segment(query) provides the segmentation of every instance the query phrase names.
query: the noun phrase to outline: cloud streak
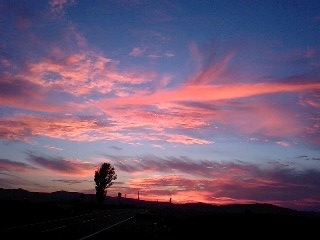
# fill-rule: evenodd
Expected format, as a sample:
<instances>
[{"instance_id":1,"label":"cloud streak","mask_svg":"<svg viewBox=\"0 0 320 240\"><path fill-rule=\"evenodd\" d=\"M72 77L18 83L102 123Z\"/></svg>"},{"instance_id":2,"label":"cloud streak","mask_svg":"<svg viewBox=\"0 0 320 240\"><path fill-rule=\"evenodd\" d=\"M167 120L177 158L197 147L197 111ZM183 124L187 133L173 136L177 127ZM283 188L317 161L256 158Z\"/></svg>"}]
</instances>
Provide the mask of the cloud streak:
<instances>
[{"instance_id":1,"label":"cloud streak","mask_svg":"<svg viewBox=\"0 0 320 240\"><path fill-rule=\"evenodd\" d=\"M66 159L59 157L45 157L34 155L31 153L29 153L28 161L39 166L40 167L57 172L65 174L70 174L74 176L79 175L87 175L85 174L91 175L94 170L97 166L93 164L86 162L80 161L78 160Z\"/></svg>"},{"instance_id":2,"label":"cloud streak","mask_svg":"<svg viewBox=\"0 0 320 240\"><path fill-rule=\"evenodd\" d=\"M313 194L319 190L319 181L316 176L320 174L319 170L309 169L301 171L285 166L279 167L279 165L273 162L264 166L260 166L243 162L220 162L212 160L199 161L195 161L187 157L170 157L162 158L155 156L139 156L136 161L130 160L123 160L127 157L116 157L108 156L114 163L118 171L138 174L145 177L138 180L133 178L129 185L133 189L141 191L141 196L151 199L157 197L164 200L171 198L177 202L194 202L194 196L197 192L197 200L203 196L200 201L216 204L225 204L237 202L247 203L258 202L275 202L281 206L286 206L288 202L292 202L291 208L305 209L320 200L320 194ZM151 178L150 173L154 174ZM134 190L131 194L135 194Z\"/></svg>"}]
</instances>

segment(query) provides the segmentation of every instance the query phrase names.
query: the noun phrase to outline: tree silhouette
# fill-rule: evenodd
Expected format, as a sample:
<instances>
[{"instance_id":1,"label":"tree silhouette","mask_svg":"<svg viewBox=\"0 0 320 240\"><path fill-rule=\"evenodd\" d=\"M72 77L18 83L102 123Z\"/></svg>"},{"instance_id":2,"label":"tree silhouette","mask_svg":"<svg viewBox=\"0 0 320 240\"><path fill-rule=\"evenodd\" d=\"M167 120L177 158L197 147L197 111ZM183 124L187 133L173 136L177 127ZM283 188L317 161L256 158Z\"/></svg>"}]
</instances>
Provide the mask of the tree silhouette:
<instances>
[{"instance_id":1,"label":"tree silhouette","mask_svg":"<svg viewBox=\"0 0 320 240\"><path fill-rule=\"evenodd\" d=\"M96 198L98 204L101 205L105 199L107 191L106 189L113 185L113 180L117 179L117 175L116 175L114 167L109 163L103 163L100 167L100 168L95 171L94 180L95 182Z\"/></svg>"}]
</instances>

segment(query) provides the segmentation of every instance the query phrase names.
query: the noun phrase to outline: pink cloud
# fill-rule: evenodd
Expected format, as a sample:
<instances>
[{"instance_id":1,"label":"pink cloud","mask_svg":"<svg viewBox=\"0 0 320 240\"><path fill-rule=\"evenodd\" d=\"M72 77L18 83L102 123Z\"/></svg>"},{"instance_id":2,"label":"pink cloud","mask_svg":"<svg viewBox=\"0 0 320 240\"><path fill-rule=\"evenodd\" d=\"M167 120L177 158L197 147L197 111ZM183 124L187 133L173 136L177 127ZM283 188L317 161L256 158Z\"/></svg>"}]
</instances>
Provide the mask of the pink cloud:
<instances>
[{"instance_id":1,"label":"pink cloud","mask_svg":"<svg viewBox=\"0 0 320 240\"><path fill-rule=\"evenodd\" d=\"M4 106L29 110L48 112L55 112L62 111L63 107L55 104L50 103L46 97L47 89L43 88L40 86L31 82L24 80L18 76L14 76L10 74L3 74L0 83L0 106Z\"/></svg>"},{"instance_id":2,"label":"pink cloud","mask_svg":"<svg viewBox=\"0 0 320 240\"><path fill-rule=\"evenodd\" d=\"M139 190L141 199L152 200L158 199L164 201L168 201L171 197L173 202L192 202L197 201L215 204L244 203L258 202L275 204L288 207L288 202L292 202L292 207L299 208L306 207L320 199L320 195L314 195L314 191L319 188L318 183L317 176L319 172L315 170L308 170L302 171L271 163L271 167L253 165L249 164L226 162L206 161L193 161L190 159L178 158L161 158L153 156L138 157L141 160L134 163L127 162L124 166L114 159L115 165L119 172L126 171L134 172L141 177L133 178L127 182L128 186L121 186L122 191L135 195Z\"/></svg>"},{"instance_id":3,"label":"pink cloud","mask_svg":"<svg viewBox=\"0 0 320 240\"><path fill-rule=\"evenodd\" d=\"M148 58L153 59L157 59L161 57L160 55L156 54L150 54L149 53Z\"/></svg>"},{"instance_id":4,"label":"pink cloud","mask_svg":"<svg viewBox=\"0 0 320 240\"><path fill-rule=\"evenodd\" d=\"M121 84L127 84L136 85L149 82L160 77L154 72L150 71L132 70L123 73L117 70L113 61L109 59L94 53L86 54L81 53L55 58L43 58L37 63L29 63L26 67L27 71L20 73L17 77L27 80L32 83L46 88L63 92L67 92L77 96L86 95L94 91L104 94L110 93L112 91L117 91L117 87L121 90ZM53 49L53 56L61 55L57 49Z\"/></svg>"},{"instance_id":5,"label":"pink cloud","mask_svg":"<svg viewBox=\"0 0 320 240\"><path fill-rule=\"evenodd\" d=\"M49 2L50 8L51 6L51 11L58 16L64 15L64 11L67 6L74 3L74 0L50 0Z\"/></svg>"},{"instance_id":6,"label":"pink cloud","mask_svg":"<svg viewBox=\"0 0 320 240\"><path fill-rule=\"evenodd\" d=\"M11 118L1 119L0 124L1 139L14 140L19 140L27 142L32 141L32 138L39 136L44 136L48 137L73 141L89 141L112 140L127 142L135 142L141 140L148 140L188 144L208 144L212 142L182 134L171 134L163 133L145 134L141 133L137 134L122 134L121 131L129 131L133 128L139 128L143 126L137 122L130 125L129 123L119 124L101 124L98 120L94 119L81 120L75 117L59 118L52 117L54 118L37 117L29 115L16 115Z\"/></svg>"},{"instance_id":7,"label":"pink cloud","mask_svg":"<svg viewBox=\"0 0 320 240\"><path fill-rule=\"evenodd\" d=\"M61 151L64 149L53 146L52 146L47 145L43 147L51 150L57 150Z\"/></svg>"},{"instance_id":8,"label":"pink cloud","mask_svg":"<svg viewBox=\"0 0 320 240\"><path fill-rule=\"evenodd\" d=\"M224 57L220 62L212 64L205 68L196 75L191 77L188 81L189 84L194 85L199 85L197 84L204 85L219 81L219 77L221 77L225 72L227 68L228 64L233 57L235 53L230 53Z\"/></svg>"},{"instance_id":9,"label":"pink cloud","mask_svg":"<svg viewBox=\"0 0 320 240\"><path fill-rule=\"evenodd\" d=\"M82 120L75 118L51 118L39 117L28 115L16 115L6 119L1 119L0 130L2 139L13 140L20 140L28 142L34 137L43 136L74 141L89 141L108 140L112 140L135 141L132 137L116 132L110 125L100 125L98 121L94 119Z\"/></svg>"},{"instance_id":10,"label":"pink cloud","mask_svg":"<svg viewBox=\"0 0 320 240\"><path fill-rule=\"evenodd\" d=\"M163 55L166 57L170 58L175 56L175 54L171 52L167 52Z\"/></svg>"},{"instance_id":11,"label":"pink cloud","mask_svg":"<svg viewBox=\"0 0 320 240\"><path fill-rule=\"evenodd\" d=\"M192 137L187 135L177 134L157 133L154 134L146 134L141 137L144 139L154 141L163 141L171 143L177 143L189 145L190 144L211 144L215 142L213 142L202 139Z\"/></svg>"},{"instance_id":12,"label":"pink cloud","mask_svg":"<svg viewBox=\"0 0 320 240\"><path fill-rule=\"evenodd\" d=\"M235 107L230 109L230 111L226 110L224 115L222 119L222 125L225 121L230 128L229 130L230 132L234 131L238 132L242 134L257 134L269 137L275 137L296 136L304 132L305 128L300 119L296 116L294 111L289 109L289 108L280 104L276 105L271 102L263 101L257 101L253 102L247 102L242 106Z\"/></svg>"},{"instance_id":13,"label":"pink cloud","mask_svg":"<svg viewBox=\"0 0 320 240\"><path fill-rule=\"evenodd\" d=\"M13 161L6 159L0 159L0 171L15 172L27 172L31 170L36 170L37 168L31 165L24 163Z\"/></svg>"},{"instance_id":14,"label":"pink cloud","mask_svg":"<svg viewBox=\"0 0 320 240\"><path fill-rule=\"evenodd\" d=\"M152 144L153 147L161 149L166 149L162 146L157 144Z\"/></svg>"},{"instance_id":15,"label":"pink cloud","mask_svg":"<svg viewBox=\"0 0 320 240\"><path fill-rule=\"evenodd\" d=\"M143 55L146 50L146 48L134 47L136 48L133 48L129 55L131 56L138 57Z\"/></svg>"},{"instance_id":16,"label":"pink cloud","mask_svg":"<svg viewBox=\"0 0 320 240\"><path fill-rule=\"evenodd\" d=\"M299 103L303 106L308 106L316 108L320 108L320 94L319 92L315 92L313 93L305 94L300 97L300 101Z\"/></svg>"},{"instance_id":17,"label":"pink cloud","mask_svg":"<svg viewBox=\"0 0 320 240\"><path fill-rule=\"evenodd\" d=\"M279 145L285 147L289 147L290 145L290 143L281 141L277 141L279 142L275 142Z\"/></svg>"},{"instance_id":18,"label":"pink cloud","mask_svg":"<svg viewBox=\"0 0 320 240\"><path fill-rule=\"evenodd\" d=\"M142 93L137 93L128 97L122 98L100 100L101 104L130 105L151 105L166 102L174 102L185 101L202 102L237 99L268 94L283 93L293 93L309 91L320 90L320 83L315 82L313 83L296 84L272 83L240 84L224 85L186 85L173 89L161 90L157 92L148 94Z\"/></svg>"},{"instance_id":19,"label":"pink cloud","mask_svg":"<svg viewBox=\"0 0 320 240\"><path fill-rule=\"evenodd\" d=\"M314 82L301 84L268 83L252 84L212 85L184 85L177 88L167 90L162 89L156 92L151 93L139 92L125 97L100 100L95 106L110 116L112 120L120 126L126 125L132 127L144 127L163 133L165 129L176 129L180 128L189 129L204 129L217 124L223 127L228 133L259 134L271 137L275 137L296 136L305 132L310 123L298 115L295 108L280 104L276 105L264 97L276 94L285 93L299 94L320 89L320 83ZM259 97L263 100L252 101L248 101L244 104L241 104L242 99L251 97ZM148 111L148 106L155 106L153 111ZM238 100L239 104L235 104Z\"/></svg>"},{"instance_id":20,"label":"pink cloud","mask_svg":"<svg viewBox=\"0 0 320 240\"><path fill-rule=\"evenodd\" d=\"M79 113L89 110L92 115L102 117L111 124L107 126L95 126L91 124L85 124L81 121L58 117L52 121L62 121L53 136L45 127L35 126L29 118L22 120L29 128L29 133L25 134L15 126L10 129L3 125L4 130L2 137L10 139L14 138L26 140L24 136L46 136L79 141L90 141L119 139L128 142L143 140L163 141L172 143L195 144L210 144L213 140L207 140L205 134L199 137L187 132L176 134L171 130L189 130L196 129L200 131L224 131L239 134L260 134L271 137L295 136L304 132L310 134L317 133L319 128L298 118L296 110L288 110L286 106L274 106L269 100L257 101L253 105L252 100L242 105L241 101L254 97L261 98L278 94L287 93L295 94L304 96L300 101L301 106L318 107L316 96L310 97L315 91L320 91L320 85L316 79L297 79L294 83L272 82L251 83L239 82L237 77L224 82L219 79L227 73L227 68L234 55L230 53L219 62L209 65L201 71L188 79L185 84L175 87L165 88L173 77L165 74L161 75L153 71L145 71L134 69L124 72L118 70L114 61L94 52L81 53L66 55L58 48L51 48L51 57L41 59L37 62L28 62L20 72L14 75L6 74L0 84L6 89L0 97L0 105L43 112L64 113L74 111ZM72 130L68 138L64 132L64 123ZM61 101L53 103L49 97L52 93ZM88 96L94 93L99 94L97 99L93 100ZM137 134L133 132L142 129L148 132ZM150 87L153 83L157 83L156 88ZM76 129L76 124L80 124L81 128ZM4 123L8 120L12 123L11 119L4 119ZM62 98L63 94L69 98ZM109 133L102 133L107 129ZM234 102L240 102L237 106Z\"/></svg>"},{"instance_id":21,"label":"pink cloud","mask_svg":"<svg viewBox=\"0 0 320 240\"><path fill-rule=\"evenodd\" d=\"M47 157L37 156L33 154L30 153L29 156L28 161L39 166L47 171L52 171L71 176L71 175L75 177L78 176L88 176L92 175L92 174L97 167L97 166L91 163L78 160L74 159L68 159L56 157Z\"/></svg>"}]
</instances>

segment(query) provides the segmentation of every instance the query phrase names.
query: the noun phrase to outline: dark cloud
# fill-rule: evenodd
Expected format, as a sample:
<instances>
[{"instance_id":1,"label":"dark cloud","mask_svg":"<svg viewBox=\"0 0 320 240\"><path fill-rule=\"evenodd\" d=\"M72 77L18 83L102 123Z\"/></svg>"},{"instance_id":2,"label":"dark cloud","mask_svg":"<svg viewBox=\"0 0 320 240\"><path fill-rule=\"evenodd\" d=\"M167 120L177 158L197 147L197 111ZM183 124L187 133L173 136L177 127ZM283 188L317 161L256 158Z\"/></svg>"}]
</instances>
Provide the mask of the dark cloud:
<instances>
[{"instance_id":1,"label":"dark cloud","mask_svg":"<svg viewBox=\"0 0 320 240\"><path fill-rule=\"evenodd\" d=\"M226 171L226 168L230 170L234 168L252 168L253 165L246 164L239 162L238 163L228 162L220 163L222 162L204 160L200 161L195 161L190 158L185 156L177 157L160 157L152 155L146 155L134 158L130 157L105 155L115 161L115 165L119 170L132 173L137 171L150 170L164 172L170 172L177 171L181 172L205 177L212 174L213 172L218 173L222 173Z\"/></svg>"},{"instance_id":2,"label":"dark cloud","mask_svg":"<svg viewBox=\"0 0 320 240\"><path fill-rule=\"evenodd\" d=\"M110 146L111 149L120 150L122 150L122 148L115 146Z\"/></svg>"},{"instance_id":3,"label":"dark cloud","mask_svg":"<svg viewBox=\"0 0 320 240\"><path fill-rule=\"evenodd\" d=\"M55 182L60 182L65 183L69 185L77 184L81 184L87 182L92 182L94 181L82 180L71 179L73 180L67 179L58 179L54 180L51 181Z\"/></svg>"},{"instance_id":4,"label":"dark cloud","mask_svg":"<svg viewBox=\"0 0 320 240\"><path fill-rule=\"evenodd\" d=\"M28 81L26 81L22 79L5 76L2 75L0 79L0 94L1 98L18 99L31 99L35 97L36 97L35 93L39 94L39 86Z\"/></svg>"},{"instance_id":5,"label":"dark cloud","mask_svg":"<svg viewBox=\"0 0 320 240\"><path fill-rule=\"evenodd\" d=\"M11 119L0 119L0 139L16 140L27 141L28 137L32 136L33 134L31 129L28 125L23 122L18 121Z\"/></svg>"},{"instance_id":6,"label":"dark cloud","mask_svg":"<svg viewBox=\"0 0 320 240\"><path fill-rule=\"evenodd\" d=\"M63 173L74 174L80 174L85 171L92 168L92 169L96 167L94 164L89 163L85 163L78 160L69 160L59 157L54 157L44 156L46 157L41 156L37 156L31 153L28 153L28 157L27 160L31 162L44 168Z\"/></svg>"},{"instance_id":7,"label":"dark cloud","mask_svg":"<svg viewBox=\"0 0 320 240\"><path fill-rule=\"evenodd\" d=\"M12 161L8 159L0 159L0 171L18 172L22 172L32 170L36 170L37 168L31 165L20 162Z\"/></svg>"},{"instance_id":8,"label":"dark cloud","mask_svg":"<svg viewBox=\"0 0 320 240\"><path fill-rule=\"evenodd\" d=\"M265 166L246 163L240 161L228 162L219 162L210 160L194 161L186 156L178 157L158 157L150 155L128 159L128 157L112 156L107 156L114 161L115 166L118 170L131 173L142 171L151 171L160 173L158 178L146 178L137 185L144 190L146 194L155 194L159 195L161 191L165 195L169 193L173 195L186 190L210 193L205 201L212 202L212 196L218 196L245 202L264 202L277 203L284 206L291 202L293 208L299 208L299 203L302 207L304 201L313 201L315 202L320 200L320 171L314 169L298 170L287 165L272 162ZM161 190L165 186L172 190ZM183 178L179 173L186 174ZM186 176L193 176L189 178Z\"/></svg>"}]
</instances>

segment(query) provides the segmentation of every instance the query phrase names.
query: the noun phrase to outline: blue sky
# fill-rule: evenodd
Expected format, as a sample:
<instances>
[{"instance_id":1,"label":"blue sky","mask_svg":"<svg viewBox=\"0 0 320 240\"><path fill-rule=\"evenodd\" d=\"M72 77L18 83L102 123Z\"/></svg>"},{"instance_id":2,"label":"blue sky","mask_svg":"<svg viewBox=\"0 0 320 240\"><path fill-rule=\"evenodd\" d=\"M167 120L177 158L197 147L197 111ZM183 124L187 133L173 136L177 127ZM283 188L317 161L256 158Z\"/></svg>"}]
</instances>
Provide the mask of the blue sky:
<instances>
[{"instance_id":1,"label":"blue sky","mask_svg":"<svg viewBox=\"0 0 320 240\"><path fill-rule=\"evenodd\" d=\"M78 1L59 0L44 1L0 1L0 147L0 176L2 188L20 188L38 192L71 191L94 193L94 171L104 162L110 162L115 168L118 177L106 195L117 196L118 191L127 197L136 198L139 191L140 199L166 201L171 198L173 203L198 202L217 204L244 203L269 203L300 210L320 210L320 3L316 1Z\"/></svg>"}]
</instances>

